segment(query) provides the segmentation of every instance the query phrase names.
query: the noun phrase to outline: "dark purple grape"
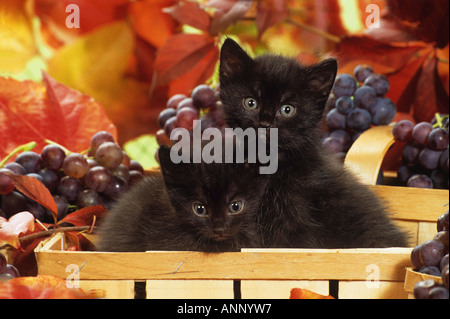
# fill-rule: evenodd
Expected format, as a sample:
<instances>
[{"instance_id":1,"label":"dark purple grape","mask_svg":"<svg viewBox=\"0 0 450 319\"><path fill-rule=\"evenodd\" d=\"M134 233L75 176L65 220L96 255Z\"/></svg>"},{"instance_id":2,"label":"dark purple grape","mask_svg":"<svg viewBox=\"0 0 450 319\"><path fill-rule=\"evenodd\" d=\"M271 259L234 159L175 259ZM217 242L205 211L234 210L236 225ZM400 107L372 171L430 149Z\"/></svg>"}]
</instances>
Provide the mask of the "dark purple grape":
<instances>
[{"instance_id":1,"label":"dark purple grape","mask_svg":"<svg viewBox=\"0 0 450 319\"><path fill-rule=\"evenodd\" d=\"M99 205L103 204L100 195L95 191L91 189L85 189L79 193L76 204L78 208L79 209L85 207Z\"/></svg>"},{"instance_id":2,"label":"dark purple grape","mask_svg":"<svg viewBox=\"0 0 450 319\"><path fill-rule=\"evenodd\" d=\"M13 215L19 212L26 211L28 202L27 198L19 192L17 191L12 191L12 192L8 194L2 195L1 206L2 211L5 213L7 219L11 217Z\"/></svg>"},{"instance_id":3,"label":"dark purple grape","mask_svg":"<svg viewBox=\"0 0 450 319\"><path fill-rule=\"evenodd\" d=\"M421 174L417 174L415 175L414 175L409 179L407 183L407 187L425 188L429 188L431 189L433 188L433 184L431 180L427 175Z\"/></svg>"},{"instance_id":4,"label":"dark purple grape","mask_svg":"<svg viewBox=\"0 0 450 319\"><path fill-rule=\"evenodd\" d=\"M13 181L13 179L5 173L13 174L14 173L10 170L6 168L0 168L0 194L8 194L12 192L15 188Z\"/></svg>"},{"instance_id":5,"label":"dark purple grape","mask_svg":"<svg viewBox=\"0 0 450 319\"><path fill-rule=\"evenodd\" d=\"M442 273L444 269L446 267L448 267L449 263L449 254L447 253L441 260L439 267L439 269L440 269Z\"/></svg>"},{"instance_id":6,"label":"dark purple grape","mask_svg":"<svg viewBox=\"0 0 450 319\"><path fill-rule=\"evenodd\" d=\"M328 128L332 130L341 129L345 129L346 127L346 116L342 114L336 109L332 109L327 115L326 117L326 121Z\"/></svg>"},{"instance_id":7,"label":"dark purple grape","mask_svg":"<svg viewBox=\"0 0 450 319\"><path fill-rule=\"evenodd\" d=\"M368 110L376 103L377 97L375 90L372 87L368 86L361 86L355 91L354 96L354 102L356 106Z\"/></svg>"},{"instance_id":8,"label":"dark purple grape","mask_svg":"<svg viewBox=\"0 0 450 319\"><path fill-rule=\"evenodd\" d=\"M422 268L423 266L422 262L421 262L419 254L421 246L422 245L416 245L411 252L411 254L410 258L412 263L414 267L414 269L418 270Z\"/></svg>"},{"instance_id":9,"label":"dark purple grape","mask_svg":"<svg viewBox=\"0 0 450 319\"><path fill-rule=\"evenodd\" d=\"M420 268L419 272L425 274L427 274L433 276L441 276L441 273L438 267L434 266L424 266Z\"/></svg>"},{"instance_id":10,"label":"dark purple grape","mask_svg":"<svg viewBox=\"0 0 450 319\"><path fill-rule=\"evenodd\" d=\"M397 177L398 179L401 183L406 185L406 184L410 177L414 174L413 171L410 166L403 165L399 167L399 168L397 171Z\"/></svg>"},{"instance_id":11,"label":"dark purple grape","mask_svg":"<svg viewBox=\"0 0 450 319\"><path fill-rule=\"evenodd\" d=\"M344 151L344 147L342 141L335 137L330 136L322 140L322 147L332 153L339 153Z\"/></svg>"},{"instance_id":12,"label":"dark purple grape","mask_svg":"<svg viewBox=\"0 0 450 319\"><path fill-rule=\"evenodd\" d=\"M165 134L169 137L170 137L172 131L176 128L178 124L177 125L177 120L176 116L168 119L165 124L163 129L164 129Z\"/></svg>"},{"instance_id":13,"label":"dark purple grape","mask_svg":"<svg viewBox=\"0 0 450 319\"><path fill-rule=\"evenodd\" d=\"M176 116L177 112L177 110L172 108L166 108L159 113L157 120L158 124L160 128L164 128L164 126L167 120L172 117Z\"/></svg>"},{"instance_id":14,"label":"dark purple grape","mask_svg":"<svg viewBox=\"0 0 450 319\"><path fill-rule=\"evenodd\" d=\"M126 181L123 178L119 177L113 176L112 182L110 183L104 192L105 197L112 200L116 200L128 189L128 185Z\"/></svg>"},{"instance_id":15,"label":"dark purple grape","mask_svg":"<svg viewBox=\"0 0 450 319\"><path fill-rule=\"evenodd\" d=\"M418 143L412 140L406 144L403 149L402 154L403 161L407 164L416 164L418 156L422 148Z\"/></svg>"},{"instance_id":16,"label":"dark purple grape","mask_svg":"<svg viewBox=\"0 0 450 319\"><path fill-rule=\"evenodd\" d=\"M6 258L0 251L0 274L4 272L6 270L7 262Z\"/></svg>"},{"instance_id":17,"label":"dark purple grape","mask_svg":"<svg viewBox=\"0 0 450 319\"><path fill-rule=\"evenodd\" d=\"M179 110L183 108L188 107L195 109L196 109L195 104L194 106L193 99L191 98L186 98L179 103L177 107L177 110Z\"/></svg>"},{"instance_id":18,"label":"dark purple grape","mask_svg":"<svg viewBox=\"0 0 450 319\"><path fill-rule=\"evenodd\" d=\"M40 204L34 201L30 200L30 201L27 207L27 211L31 213L35 218L42 222L44 222L48 223L53 221L52 213Z\"/></svg>"},{"instance_id":19,"label":"dark purple grape","mask_svg":"<svg viewBox=\"0 0 450 319\"><path fill-rule=\"evenodd\" d=\"M428 137L433 128L431 123L425 122L421 122L417 124L416 124L413 130L412 136L414 140L418 143L422 145L427 145L428 141Z\"/></svg>"},{"instance_id":20,"label":"dark purple grape","mask_svg":"<svg viewBox=\"0 0 450 319\"><path fill-rule=\"evenodd\" d=\"M354 75L356 79L360 82L364 82L366 79L368 77L373 74L374 74L374 70L373 69L370 65L365 64L361 64L357 66L356 66L354 70Z\"/></svg>"},{"instance_id":21,"label":"dark purple grape","mask_svg":"<svg viewBox=\"0 0 450 319\"><path fill-rule=\"evenodd\" d=\"M359 108L356 108L350 112L347 116L347 127L354 130L358 131L362 131L367 130L370 126L371 120L371 116L369 112L367 110Z\"/></svg>"},{"instance_id":22,"label":"dark purple grape","mask_svg":"<svg viewBox=\"0 0 450 319\"><path fill-rule=\"evenodd\" d=\"M68 176L72 178L80 178L84 176L89 168L89 165L86 158L82 155L78 153L71 153L64 159L63 166L64 173Z\"/></svg>"},{"instance_id":23,"label":"dark purple grape","mask_svg":"<svg viewBox=\"0 0 450 319\"><path fill-rule=\"evenodd\" d=\"M419 256L421 261L424 266L439 266L441 260L444 255L445 249L444 245L440 242L435 240L428 240L422 244L419 252Z\"/></svg>"},{"instance_id":24,"label":"dark purple grape","mask_svg":"<svg viewBox=\"0 0 450 319\"><path fill-rule=\"evenodd\" d=\"M54 199L58 209L57 216L57 220L61 220L62 219L67 215L69 208L69 204L66 199L65 197L57 195L52 195Z\"/></svg>"},{"instance_id":25,"label":"dark purple grape","mask_svg":"<svg viewBox=\"0 0 450 319\"><path fill-rule=\"evenodd\" d=\"M352 97L344 96L340 97L339 97L336 102L336 109L342 114L347 114L352 110L354 109L354 101Z\"/></svg>"},{"instance_id":26,"label":"dark purple grape","mask_svg":"<svg viewBox=\"0 0 450 319\"><path fill-rule=\"evenodd\" d=\"M124 164L120 164L118 167L112 170L111 171L112 175L115 176L123 178L126 181L128 181L129 177L129 170Z\"/></svg>"},{"instance_id":27,"label":"dark purple grape","mask_svg":"<svg viewBox=\"0 0 450 319\"><path fill-rule=\"evenodd\" d=\"M66 155L63 149L57 145L51 144L44 147L41 152L41 156L42 162L44 167L53 170L58 170L62 168L63 162L66 156Z\"/></svg>"},{"instance_id":28,"label":"dark purple grape","mask_svg":"<svg viewBox=\"0 0 450 319\"><path fill-rule=\"evenodd\" d=\"M435 287L430 290L428 297L428 299L449 299L449 291L445 287L439 286L440 287Z\"/></svg>"},{"instance_id":29,"label":"dark purple grape","mask_svg":"<svg viewBox=\"0 0 450 319\"><path fill-rule=\"evenodd\" d=\"M15 278L20 277L20 274L17 268L11 264L7 264L6 269L5 268L4 274L8 274L14 277Z\"/></svg>"},{"instance_id":30,"label":"dark purple grape","mask_svg":"<svg viewBox=\"0 0 450 319\"><path fill-rule=\"evenodd\" d=\"M341 141L341 142L343 146L343 151L346 152L350 147L352 143L352 137L344 130L336 130L330 133L331 138L332 137L334 137Z\"/></svg>"},{"instance_id":31,"label":"dark purple grape","mask_svg":"<svg viewBox=\"0 0 450 319\"><path fill-rule=\"evenodd\" d=\"M40 175L42 179L42 183L52 192L56 189L57 186L59 181L59 177L57 173L54 171L47 168L42 168L38 173L38 175Z\"/></svg>"},{"instance_id":32,"label":"dark purple grape","mask_svg":"<svg viewBox=\"0 0 450 319\"><path fill-rule=\"evenodd\" d=\"M130 163L129 167L129 171L139 171L140 173L144 174L144 168L142 166L139 162L135 160L131 160Z\"/></svg>"},{"instance_id":33,"label":"dark purple grape","mask_svg":"<svg viewBox=\"0 0 450 319\"><path fill-rule=\"evenodd\" d=\"M128 181L128 185L129 187L136 184L138 182L142 180L144 175L140 172L136 170L132 170L131 172L130 170L130 176Z\"/></svg>"},{"instance_id":34,"label":"dark purple grape","mask_svg":"<svg viewBox=\"0 0 450 319\"><path fill-rule=\"evenodd\" d=\"M12 162L5 165L4 168L8 169L14 173L14 174L19 175L26 175L26 172L22 165L19 164L15 162Z\"/></svg>"},{"instance_id":35,"label":"dark purple grape","mask_svg":"<svg viewBox=\"0 0 450 319\"><path fill-rule=\"evenodd\" d=\"M389 90L389 82L385 75L379 74L373 74L371 75L365 79L364 84L365 86L369 86L373 88L378 96L384 96Z\"/></svg>"},{"instance_id":36,"label":"dark purple grape","mask_svg":"<svg viewBox=\"0 0 450 319\"><path fill-rule=\"evenodd\" d=\"M442 153L439 160L439 164L440 168L448 174L449 172L449 149L447 149L442 152Z\"/></svg>"},{"instance_id":37,"label":"dark purple grape","mask_svg":"<svg viewBox=\"0 0 450 319\"><path fill-rule=\"evenodd\" d=\"M205 108L210 106L214 104L216 100L216 97L215 92L212 88L205 84L201 84L194 88L191 95L193 100L193 104L198 108Z\"/></svg>"},{"instance_id":38,"label":"dark purple grape","mask_svg":"<svg viewBox=\"0 0 450 319\"><path fill-rule=\"evenodd\" d=\"M447 264L442 270L442 277L443 283L446 289L448 290L449 288L449 267L448 262Z\"/></svg>"},{"instance_id":39,"label":"dark purple grape","mask_svg":"<svg viewBox=\"0 0 450 319\"><path fill-rule=\"evenodd\" d=\"M356 80L349 74L344 73L336 76L336 77L332 91L336 97L347 96L352 96L356 89L357 85Z\"/></svg>"},{"instance_id":40,"label":"dark purple grape","mask_svg":"<svg viewBox=\"0 0 450 319\"><path fill-rule=\"evenodd\" d=\"M100 145L97 150L95 156L98 163L108 169L113 169L117 167L121 164L123 158L123 154L122 150L120 146L112 142L107 142Z\"/></svg>"},{"instance_id":41,"label":"dark purple grape","mask_svg":"<svg viewBox=\"0 0 450 319\"><path fill-rule=\"evenodd\" d=\"M69 202L73 202L77 199L78 195L82 189L82 185L80 181L77 179L72 178L68 176L63 176L65 177L61 178L60 182L57 188L58 193L66 198Z\"/></svg>"},{"instance_id":42,"label":"dark purple grape","mask_svg":"<svg viewBox=\"0 0 450 319\"><path fill-rule=\"evenodd\" d=\"M43 179L42 176L36 173L29 173L25 175L31 177L38 179L36 180L38 180L42 183L43 183Z\"/></svg>"},{"instance_id":43,"label":"dark purple grape","mask_svg":"<svg viewBox=\"0 0 450 319\"><path fill-rule=\"evenodd\" d=\"M103 192L107 187L112 180L112 176L109 170L104 167L100 166L96 166L88 170L84 179L86 186L87 186L91 189L97 192Z\"/></svg>"},{"instance_id":44,"label":"dark purple grape","mask_svg":"<svg viewBox=\"0 0 450 319\"><path fill-rule=\"evenodd\" d=\"M433 288L437 286L437 284L434 280L430 279L427 280L419 281L415 286L413 291L415 300L416 299L427 299L430 291Z\"/></svg>"},{"instance_id":45,"label":"dark purple grape","mask_svg":"<svg viewBox=\"0 0 450 319\"><path fill-rule=\"evenodd\" d=\"M437 221L437 230L438 232L446 230L449 230L449 212L447 209L447 212L439 216L438 220Z\"/></svg>"},{"instance_id":46,"label":"dark purple grape","mask_svg":"<svg viewBox=\"0 0 450 319\"><path fill-rule=\"evenodd\" d=\"M174 94L167 102L167 103L166 107L169 108L177 109L178 104L183 100L187 98L187 96L183 94Z\"/></svg>"},{"instance_id":47,"label":"dark purple grape","mask_svg":"<svg viewBox=\"0 0 450 319\"><path fill-rule=\"evenodd\" d=\"M412 138L412 132L415 126L411 121L407 120L401 120L394 125L393 130L393 135L396 140L402 142L407 142L411 140Z\"/></svg>"},{"instance_id":48,"label":"dark purple grape","mask_svg":"<svg viewBox=\"0 0 450 319\"><path fill-rule=\"evenodd\" d=\"M99 131L92 136L90 143L90 154L91 154L95 155L97 150L100 145L107 142L112 142L114 144L115 140L111 133L110 133L106 131Z\"/></svg>"},{"instance_id":49,"label":"dark purple grape","mask_svg":"<svg viewBox=\"0 0 450 319\"><path fill-rule=\"evenodd\" d=\"M25 168L26 173L35 173L42 169L42 161L40 155L34 152L30 151L26 151L18 155L15 161L17 163L21 165Z\"/></svg>"},{"instance_id":50,"label":"dark purple grape","mask_svg":"<svg viewBox=\"0 0 450 319\"><path fill-rule=\"evenodd\" d=\"M433 240L434 240L441 242L448 250L449 246L449 231L439 231L435 236Z\"/></svg>"},{"instance_id":51,"label":"dark purple grape","mask_svg":"<svg viewBox=\"0 0 450 319\"><path fill-rule=\"evenodd\" d=\"M448 187L448 173L447 173L440 169L436 169L432 171L429 176L433 183L433 188L436 189L447 189Z\"/></svg>"},{"instance_id":52,"label":"dark purple grape","mask_svg":"<svg viewBox=\"0 0 450 319\"><path fill-rule=\"evenodd\" d=\"M449 146L449 135L447 131L442 128L435 128L429 133L428 138L428 147L429 147L434 150L442 150L440 151L447 149Z\"/></svg>"},{"instance_id":53,"label":"dark purple grape","mask_svg":"<svg viewBox=\"0 0 450 319\"><path fill-rule=\"evenodd\" d=\"M441 155L441 151L435 151L430 149L426 147L421 150L418 156L418 163L423 167L430 170L433 170L437 168L439 164L439 160Z\"/></svg>"},{"instance_id":54,"label":"dark purple grape","mask_svg":"<svg viewBox=\"0 0 450 319\"><path fill-rule=\"evenodd\" d=\"M384 98L377 98L375 103L370 109L372 117L372 123L375 125L387 125L392 121L395 116L396 112L396 107L392 100L382 97Z\"/></svg>"},{"instance_id":55,"label":"dark purple grape","mask_svg":"<svg viewBox=\"0 0 450 319\"><path fill-rule=\"evenodd\" d=\"M188 130L192 130L193 128L193 121L198 119L199 114L198 110L191 107L184 107L180 109L179 109L176 116L177 126L181 128L184 128Z\"/></svg>"}]
</instances>

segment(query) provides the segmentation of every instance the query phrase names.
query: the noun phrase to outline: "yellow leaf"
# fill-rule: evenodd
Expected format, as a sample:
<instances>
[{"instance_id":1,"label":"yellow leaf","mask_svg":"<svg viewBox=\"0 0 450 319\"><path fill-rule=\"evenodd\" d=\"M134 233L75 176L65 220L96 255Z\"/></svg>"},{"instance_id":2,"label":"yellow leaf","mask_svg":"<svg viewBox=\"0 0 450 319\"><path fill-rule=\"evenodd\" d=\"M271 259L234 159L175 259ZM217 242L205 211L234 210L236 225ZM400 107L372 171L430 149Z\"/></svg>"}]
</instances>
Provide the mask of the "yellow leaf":
<instances>
[{"instance_id":1,"label":"yellow leaf","mask_svg":"<svg viewBox=\"0 0 450 319\"><path fill-rule=\"evenodd\" d=\"M101 95L104 90L109 91L115 88L120 80L127 66L134 47L134 41L132 32L128 24L122 20L105 26L92 33L87 34L81 37L74 42L57 51L48 64L48 73L58 81L92 96L98 100L104 102Z\"/></svg>"},{"instance_id":2,"label":"yellow leaf","mask_svg":"<svg viewBox=\"0 0 450 319\"><path fill-rule=\"evenodd\" d=\"M0 74L19 72L25 68L29 60L38 53L36 47L33 35L32 23L26 12L24 4L25 0L9 0L0 2Z\"/></svg>"}]
</instances>

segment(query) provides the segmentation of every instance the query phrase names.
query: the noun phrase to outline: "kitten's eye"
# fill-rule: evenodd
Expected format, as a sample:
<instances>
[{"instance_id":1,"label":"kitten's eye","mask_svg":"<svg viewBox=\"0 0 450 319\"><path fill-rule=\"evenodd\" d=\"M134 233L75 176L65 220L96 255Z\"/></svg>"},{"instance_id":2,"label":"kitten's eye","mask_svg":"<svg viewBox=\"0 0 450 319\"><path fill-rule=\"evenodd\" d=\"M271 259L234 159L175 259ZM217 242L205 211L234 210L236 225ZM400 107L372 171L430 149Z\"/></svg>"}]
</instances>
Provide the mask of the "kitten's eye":
<instances>
[{"instance_id":1,"label":"kitten's eye","mask_svg":"<svg viewBox=\"0 0 450 319\"><path fill-rule=\"evenodd\" d=\"M253 110L257 109L257 103L256 99L255 99L251 97L248 97L244 99L243 102L244 107L246 107L248 109Z\"/></svg>"},{"instance_id":2,"label":"kitten's eye","mask_svg":"<svg viewBox=\"0 0 450 319\"><path fill-rule=\"evenodd\" d=\"M193 203L192 208L194 213L199 216L202 217L206 217L208 214L206 207L206 206L200 203Z\"/></svg>"},{"instance_id":3,"label":"kitten's eye","mask_svg":"<svg viewBox=\"0 0 450 319\"><path fill-rule=\"evenodd\" d=\"M242 201L233 201L229 206L229 213L232 214L239 214L243 209L244 205Z\"/></svg>"},{"instance_id":4,"label":"kitten's eye","mask_svg":"<svg viewBox=\"0 0 450 319\"><path fill-rule=\"evenodd\" d=\"M287 105L283 105L280 110L281 115L283 115L285 117L291 117L295 112L295 107L294 107L291 105L285 104Z\"/></svg>"}]
</instances>

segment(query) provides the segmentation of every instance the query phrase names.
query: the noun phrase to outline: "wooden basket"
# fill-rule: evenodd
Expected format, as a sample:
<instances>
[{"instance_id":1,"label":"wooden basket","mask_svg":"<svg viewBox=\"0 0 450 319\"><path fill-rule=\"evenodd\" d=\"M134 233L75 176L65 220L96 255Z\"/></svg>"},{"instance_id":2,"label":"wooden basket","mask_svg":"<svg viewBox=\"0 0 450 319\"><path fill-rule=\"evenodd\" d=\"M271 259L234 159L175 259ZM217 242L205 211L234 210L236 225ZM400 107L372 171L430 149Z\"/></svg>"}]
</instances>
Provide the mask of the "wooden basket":
<instances>
[{"instance_id":1,"label":"wooden basket","mask_svg":"<svg viewBox=\"0 0 450 319\"><path fill-rule=\"evenodd\" d=\"M39 274L50 274L65 278L72 284L78 284L83 289L104 289L108 298L135 298L135 288L145 286L147 298L170 298L174 299L211 298L289 298L291 288L305 288L324 295L330 294L339 298L407 298L408 292L404 290L405 269L412 266L410 259L411 248L363 249L245 249L240 252L226 253L174 252L113 253L107 252L79 252L65 251L64 235L58 234L39 244L35 251ZM395 221L410 232L413 236L411 247L436 233L436 220L442 212L443 205L448 202L448 191L417 189L374 185L384 155L393 141L391 129L386 127L376 127L365 132L354 144L348 154L345 165L354 172L367 184L373 185L374 191L388 203Z\"/></svg>"},{"instance_id":2,"label":"wooden basket","mask_svg":"<svg viewBox=\"0 0 450 319\"><path fill-rule=\"evenodd\" d=\"M404 289L408 294L408 298L410 299L414 299L414 293L413 295L415 285L420 281L425 281L423 280L431 279L435 281L435 282L442 283L442 277L429 275L414 271L412 267L408 267L406 273L404 285Z\"/></svg>"}]
</instances>

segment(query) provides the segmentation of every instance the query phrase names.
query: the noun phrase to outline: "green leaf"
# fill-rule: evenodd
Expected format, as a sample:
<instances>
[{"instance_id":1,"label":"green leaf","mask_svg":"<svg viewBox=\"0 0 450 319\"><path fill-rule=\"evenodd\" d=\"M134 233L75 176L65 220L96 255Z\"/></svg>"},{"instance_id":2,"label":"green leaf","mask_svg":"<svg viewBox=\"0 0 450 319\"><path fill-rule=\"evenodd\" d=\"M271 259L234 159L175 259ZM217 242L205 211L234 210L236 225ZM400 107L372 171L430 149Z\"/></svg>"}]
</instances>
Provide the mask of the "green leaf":
<instances>
[{"instance_id":1,"label":"green leaf","mask_svg":"<svg viewBox=\"0 0 450 319\"><path fill-rule=\"evenodd\" d=\"M146 171L159 165L155 158L156 151L158 150L159 146L156 140L156 135L143 135L135 139L129 141L124 144L123 148L131 159L137 160L143 167Z\"/></svg>"}]
</instances>

